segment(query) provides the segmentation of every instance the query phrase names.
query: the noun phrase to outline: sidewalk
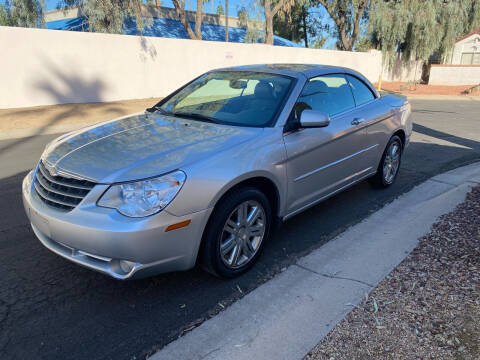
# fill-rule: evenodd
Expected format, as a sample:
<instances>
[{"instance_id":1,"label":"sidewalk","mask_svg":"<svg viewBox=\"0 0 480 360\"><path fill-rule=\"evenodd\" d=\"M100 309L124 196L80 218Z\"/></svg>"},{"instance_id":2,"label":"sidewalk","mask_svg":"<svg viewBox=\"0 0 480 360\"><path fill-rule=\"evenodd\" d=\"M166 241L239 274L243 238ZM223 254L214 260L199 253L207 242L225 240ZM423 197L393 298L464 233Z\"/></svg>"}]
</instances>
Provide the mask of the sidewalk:
<instances>
[{"instance_id":1,"label":"sidewalk","mask_svg":"<svg viewBox=\"0 0 480 360\"><path fill-rule=\"evenodd\" d=\"M164 348L152 356L153 360L166 359L259 359L301 359L355 307L365 298L365 294L370 292L384 278L417 246L419 238L429 232L431 226L440 215L450 212L465 199L466 195L475 184L480 184L480 163L475 163L434 177L402 196L318 249L306 256L274 278L245 296L222 312Z\"/></svg>"},{"instance_id":2,"label":"sidewalk","mask_svg":"<svg viewBox=\"0 0 480 360\"><path fill-rule=\"evenodd\" d=\"M40 135L60 133L71 131L103 121L109 120L126 115L144 110L145 108L150 107L160 100L160 98L150 98L148 99L128 100L115 102L97 103L68 104L12 109L0 109L0 140Z\"/></svg>"},{"instance_id":3,"label":"sidewalk","mask_svg":"<svg viewBox=\"0 0 480 360\"><path fill-rule=\"evenodd\" d=\"M469 360L480 359L480 222L480 185L476 185L468 195L466 200L453 211L434 224L430 232L419 240L419 244L405 260L391 273L316 346L304 360L370 359L392 359L400 356L406 359L458 359Z\"/></svg>"}]
</instances>

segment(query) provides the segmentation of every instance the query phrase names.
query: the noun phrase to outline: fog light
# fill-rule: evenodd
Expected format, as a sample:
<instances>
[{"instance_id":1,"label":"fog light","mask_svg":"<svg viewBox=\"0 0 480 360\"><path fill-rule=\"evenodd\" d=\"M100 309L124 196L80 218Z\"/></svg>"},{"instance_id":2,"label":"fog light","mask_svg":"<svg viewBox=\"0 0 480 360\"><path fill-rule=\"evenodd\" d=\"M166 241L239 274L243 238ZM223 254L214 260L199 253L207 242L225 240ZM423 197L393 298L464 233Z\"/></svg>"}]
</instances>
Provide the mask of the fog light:
<instances>
[{"instance_id":1,"label":"fog light","mask_svg":"<svg viewBox=\"0 0 480 360\"><path fill-rule=\"evenodd\" d=\"M128 274L134 268L135 264L136 263L124 260L120 260L119 263L120 268L124 273Z\"/></svg>"}]
</instances>

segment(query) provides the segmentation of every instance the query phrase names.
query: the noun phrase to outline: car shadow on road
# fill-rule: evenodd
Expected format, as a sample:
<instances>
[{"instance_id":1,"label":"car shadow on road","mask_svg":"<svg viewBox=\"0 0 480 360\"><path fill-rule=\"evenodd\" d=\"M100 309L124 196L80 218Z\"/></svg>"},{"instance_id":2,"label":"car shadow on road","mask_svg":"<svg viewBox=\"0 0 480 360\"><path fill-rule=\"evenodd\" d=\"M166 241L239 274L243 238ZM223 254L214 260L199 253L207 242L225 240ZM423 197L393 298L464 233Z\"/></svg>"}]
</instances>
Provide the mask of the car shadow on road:
<instances>
[{"instance_id":1,"label":"car shadow on road","mask_svg":"<svg viewBox=\"0 0 480 360\"><path fill-rule=\"evenodd\" d=\"M402 168L395 184L386 190L374 189L364 181L294 217L281 226L266 245L259 262L246 274L237 279L221 280L208 275L198 267L186 272L165 274L142 280L121 282L71 263L45 249L35 237L31 230L22 208L20 183L24 173L0 180L0 198L5 216L0 222L0 268L2 272L0 283L0 344L9 344L3 350L7 356L31 358L40 353L47 358L68 357L72 359L132 358L146 356L209 318L295 262L300 257L319 247L413 187L440 172L452 169L458 166L480 160L480 143L441 132L415 124L415 131L443 140L447 138L452 145L420 142L412 142L405 155Z\"/></svg>"}]
</instances>

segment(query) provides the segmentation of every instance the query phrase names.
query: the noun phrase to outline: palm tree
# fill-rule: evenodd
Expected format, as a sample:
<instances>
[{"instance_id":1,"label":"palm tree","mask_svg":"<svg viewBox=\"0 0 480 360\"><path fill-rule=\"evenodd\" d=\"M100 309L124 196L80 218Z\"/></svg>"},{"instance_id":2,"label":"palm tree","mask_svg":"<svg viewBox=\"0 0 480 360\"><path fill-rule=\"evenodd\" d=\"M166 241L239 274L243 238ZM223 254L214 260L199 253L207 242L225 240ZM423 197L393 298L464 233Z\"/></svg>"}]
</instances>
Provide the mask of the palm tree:
<instances>
[{"instance_id":1,"label":"palm tree","mask_svg":"<svg viewBox=\"0 0 480 360\"><path fill-rule=\"evenodd\" d=\"M228 34L229 36L228 29L228 15L229 11L228 6L228 0L225 0L225 33L225 38L227 43L229 41Z\"/></svg>"}]
</instances>

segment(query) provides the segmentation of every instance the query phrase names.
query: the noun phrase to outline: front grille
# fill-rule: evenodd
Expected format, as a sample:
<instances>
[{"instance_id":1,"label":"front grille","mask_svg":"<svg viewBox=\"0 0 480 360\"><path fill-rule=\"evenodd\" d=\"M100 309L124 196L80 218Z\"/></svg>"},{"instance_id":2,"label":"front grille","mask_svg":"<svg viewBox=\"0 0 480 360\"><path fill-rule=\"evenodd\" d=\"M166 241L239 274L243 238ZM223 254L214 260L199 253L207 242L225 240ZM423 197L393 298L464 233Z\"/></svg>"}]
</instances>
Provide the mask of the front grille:
<instances>
[{"instance_id":1,"label":"front grille","mask_svg":"<svg viewBox=\"0 0 480 360\"><path fill-rule=\"evenodd\" d=\"M81 180L69 178L57 175L56 176L52 176L41 161L40 161L34 184L35 189L40 198L47 204L53 207L67 211L74 209L83 199L95 185L95 183L85 180Z\"/></svg>"}]
</instances>

